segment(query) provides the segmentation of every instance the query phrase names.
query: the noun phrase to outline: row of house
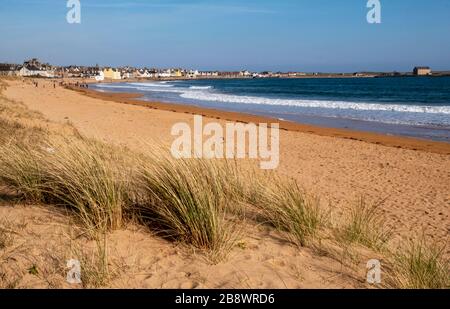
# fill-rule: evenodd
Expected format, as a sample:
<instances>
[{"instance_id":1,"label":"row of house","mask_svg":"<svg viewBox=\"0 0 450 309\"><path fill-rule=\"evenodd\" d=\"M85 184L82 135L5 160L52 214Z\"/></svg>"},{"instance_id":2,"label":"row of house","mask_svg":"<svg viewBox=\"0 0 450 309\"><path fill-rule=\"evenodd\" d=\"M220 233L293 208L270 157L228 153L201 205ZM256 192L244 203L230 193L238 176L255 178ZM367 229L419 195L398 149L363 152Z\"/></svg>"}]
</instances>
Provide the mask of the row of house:
<instances>
[{"instance_id":1,"label":"row of house","mask_svg":"<svg viewBox=\"0 0 450 309\"><path fill-rule=\"evenodd\" d=\"M131 67L115 68L107 67L102 70L98 70L96 74L90 77L101 80L105 79L120 80L118 79L151 78L157 79L172 78L220 78L228 78L251 77L255 74L248 71L232 72L188 70L176 68L177 69L146 69L148 68L139 69Z\"/></svg>"},{"instance_id":2,"label":"row of house","mask_svg":"<svg viewBox=\"0 0 450 309\"><path fill-rule=\"evenodd\" d=\"M24 62L23 65L9 64L0 64L0 75L28 77L65 78L92 78L98 81L109 80L136 79L155 78L153 79L176 78L232 78L255 77L255 73L252 73L246 70L235 72L204 71L194 70L188 70L179 68L163 69L136 68L128 66L116 68L108 67L101 68L97 64L95 67L83 66L75 66L55 67L48 64L41 63L38 59L34 58Z\"/></svg>"},{"instance_id":3,"label":"row of house","mask_svg":"<svg viewBox=\"0 0 450 309\"><path fill-rule=\"evenodd\" d=\"M18 69L18 66L14 64L2 63L0 65L0 76L16 76L16 73Z\"/></svg>"},{"instance_id":4,"label":"row of house","mask_svg":"<svg viewBox=\"0 0 450 309\"><path fill-rule=\"evenodd\" d=\"M155 78L153 79L176 78L226 78L287 77L294 77L305 73L275 73L269 72L253 73L246 70L230 72L187 70L178 68L174 69L155 69L126 67L118 68L107 67L102 69L98 65L94 67L75 66L59 67L53 67L47 64L41 64L35 58L20 65L0 64L0 75L23 76L36 76L52 78L92 78L98 81L109 80L136 79Z\"/></svg>"},{"instance_id":5,"label":"row of house","mask_svg":"<svg viewBox=\"0 0 450 309\"><path fill-rule=\"evenodd\" d=\"M64 78L91 78L98 81L109 80L144 79L187 78L292 78L313 75L319 75L319 73L308 74L301 72L273 72L267 71L258 73L254 73L247 70L227 72L211 71L188 70L179 68L164 69L148 68L137 68L129 66L116 68L95 66L75 66L55 67L48 64L41 63L35 58L25 61L22 65L10 64L0 64L0 75L31 77ZM431 70L427 67L415 67L413 74L418 75L431 75ZM363 76L363 73L355 73L354 76Z\"/></svg>"},{"instance_id":6,"label":"row of house","mask_svg":"<svg viewBox=\"0 0 450 309\"><path fill-rule=\"evenodd\" d=\"M40 77L51 78L55 77L55 67L48 64L42 64L35 58L24 62L23 65L11 64L0 64L0 75L5 76L11 76L32 77Z\"/></svg>"},{"instance_id":7,"label":"row of house","mask_svg":"<svg viewBox=\"0 0 450 309\"><path fill-rule=\"evenodd\" d=\"M125 79L144 78L163 78L178 77L182 77L181 71L160 71L153 69L147 69L125 68L111 68L109 67L99 71L97 75L92 77L98 80L108 79L115 80Z\"/></svg>"},{"instance_id":8,"label":"row of house","mask_svg":"<svg viewBox=\"0 0 450 309\"><path fill-rule=\"evenodd\" d=\"M227 76L231 77L240 76L250 76L250 73L238 72L226 73L228 72L208 71L189 70L181 69L165 69L161 70L155 69L140 69L125 67L127 68L106 68L99 72L99 78L118 80L119 79L147 78L188 78L211 77L222 77Z\"/></svg>"}]
</instances>

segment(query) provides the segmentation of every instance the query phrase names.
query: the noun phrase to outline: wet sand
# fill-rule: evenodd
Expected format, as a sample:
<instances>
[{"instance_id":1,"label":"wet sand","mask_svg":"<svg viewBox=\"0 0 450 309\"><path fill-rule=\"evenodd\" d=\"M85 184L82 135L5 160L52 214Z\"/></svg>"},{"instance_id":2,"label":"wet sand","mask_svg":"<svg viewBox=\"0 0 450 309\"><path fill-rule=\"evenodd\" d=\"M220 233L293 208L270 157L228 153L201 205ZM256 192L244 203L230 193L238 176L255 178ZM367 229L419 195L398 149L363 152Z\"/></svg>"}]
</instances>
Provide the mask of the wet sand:
<instances>
[{"instance_id":1,"label":"wet sand","mask_svg":"<svg viewBox=\"0 0 450 309\"><path fill-rule=\"evenodd\" d=\"M213 118L234 122L253 123L279 123L280 129L293 132L309 133L321 136L337 137L347 139L367 142L390 147L424 151L442 154L450 154L450 143L432 141L399 136L395 136L345 129L328 128L281 120L273 118L253 115L235 112L225 111L181 104L144 101L139 100L141 95L134 93L114 93L100 92L93 90L73 87L72 89L90 97L105 100L150 108L155 109L197 115L203 115L204 117Z\"/></svg>"}]
</instances>

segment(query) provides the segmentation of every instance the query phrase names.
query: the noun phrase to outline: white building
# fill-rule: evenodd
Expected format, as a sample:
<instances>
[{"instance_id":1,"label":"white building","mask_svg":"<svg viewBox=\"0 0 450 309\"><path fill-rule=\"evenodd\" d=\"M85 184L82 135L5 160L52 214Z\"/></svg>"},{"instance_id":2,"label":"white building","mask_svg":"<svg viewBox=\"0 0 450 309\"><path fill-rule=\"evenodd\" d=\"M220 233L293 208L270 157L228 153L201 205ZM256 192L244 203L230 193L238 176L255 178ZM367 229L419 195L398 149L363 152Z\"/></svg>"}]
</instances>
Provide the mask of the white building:
<instances>
[{"instance_id":1,"label":"white building","mask_svg":"<svg viewBox=\"0 0 450 309\"><path fill-rule=\"evenodd\" d=\"M103 71L100 71L97 73L98 74L92 77L97 81L104 81L105 77Z\"/></svg>"},{"instance_id":2,"label":"white building","mask_svg":"<svg viewBox=\"0 0 450 309\"><path fill-rule=\"evenodd\" d=\"M157 73L157 77L164 78L170 78L172 76L171 71L172 70L164 70L164 71Z\"/></svg>"},{"instance_id":3,"label":"white building","mask_svg":"<svg viewBox=\"0 0 450 309\"><path fill-rule=\"evenodd\" d=\"M187 77L191 78L195 78L199 75L199 71L197 70L189 70L187 73Z\"/></svg>"},{"instance_id":4,"label":"white building","mask_svg":"<svg viewBox=\"0 0 450 309\"><path fill-rule=\"evenodd\" d=\"M131 79L135 78L135 74L132 72L124 71L121 73L122 79Z\"/></svg>"},{"instance_id":5,"label":"white building","mask_svg":"<svg viewBox=\"0 0 450 309\"><path fill-rule=\"evenodd\" d=\"M216 71L200 71L199 73L198 71L198 76L205 77L216 77L220 74Z\"/></svg>"},{"instance_id":6,"label":"white building","mask_svg":"<svg viewBox=\"0 0 450 309\"><path fill-rule=\"evenodd\" d=\"M138 70L135 72L135 76L138 78L150 78L154 76L146 70L140 69L142 70Z\"/></svg>"},{"instance_id":7,"label":"white building","mask_svg":"<svg viewBox=\"0 0 450 309\"><path fill-rule=\"evenodd\" d=\"M42 70L36 67L32 66L28 67L24 66L18 71L18 75L24 77L40 76L41 77L51 78L55 77L55 73L54 71L46 70Z\"/></svg>"}]
</instances>

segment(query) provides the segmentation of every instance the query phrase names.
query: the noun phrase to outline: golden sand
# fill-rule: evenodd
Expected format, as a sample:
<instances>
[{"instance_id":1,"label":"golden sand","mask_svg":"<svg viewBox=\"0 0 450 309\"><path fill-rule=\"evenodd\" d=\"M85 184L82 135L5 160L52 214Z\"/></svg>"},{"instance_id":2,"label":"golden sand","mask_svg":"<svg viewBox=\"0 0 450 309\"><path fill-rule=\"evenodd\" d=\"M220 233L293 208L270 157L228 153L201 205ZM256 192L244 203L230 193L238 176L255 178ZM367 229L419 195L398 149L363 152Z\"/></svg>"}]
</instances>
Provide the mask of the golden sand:
<instances>
[{"instance_id":1,"label":"golden sand","mask_svg":"<svg viewBox=\"0 0 450 309\"><path fill-rule=\"evenodd\" d=\"M380 209L388 225L392 227L397 241L403 241L424 233L432 239L447 242L450 229L450 157L449 144L386 136L369 133L327 129L282 122L279 173L296 179L302 187L320 197L323 204L328 204L335 213L339 214L363 196L370 202L385 200ZM298 250L279 238L276 232L260 227L248 226L249 231L243 239L241 251L232 253L228 261L217 265L210 265L193 252L152 236L138 228L118 231L108 236L111 250L117 262L129 268L110 285L117 287L177 288L182 287L238 288L364 287L365 264L358 264L356 273L344 271L341 264L330 258L318 255L309 249ZM267 118L161 103L141 103L126 95L101 94L90 92L86 94L60 87L53 88L52 82L40 81L40 88L21 81L9 81L9 88L3 93L9 98L24 102L30 109L39 111L48 119L55 122L73 124L82 134L111 143L125 145L134 150L143 151L151 142L158 141L168 146L173 140L170 131L173 123L182 122L193 123L193 114L205 115L205 122L217 121L223 124L227 121L272 122ZM29 222L22 232L21 239L35 247L37 257L45 244L61 245L67 229L65 219L55 220L54 214L42 207L0 207L0 217L8 218L19 226L23 220ZM22 283L26 287L46 286L47 282L30 277Z\"/></svg>"}]
</instances>

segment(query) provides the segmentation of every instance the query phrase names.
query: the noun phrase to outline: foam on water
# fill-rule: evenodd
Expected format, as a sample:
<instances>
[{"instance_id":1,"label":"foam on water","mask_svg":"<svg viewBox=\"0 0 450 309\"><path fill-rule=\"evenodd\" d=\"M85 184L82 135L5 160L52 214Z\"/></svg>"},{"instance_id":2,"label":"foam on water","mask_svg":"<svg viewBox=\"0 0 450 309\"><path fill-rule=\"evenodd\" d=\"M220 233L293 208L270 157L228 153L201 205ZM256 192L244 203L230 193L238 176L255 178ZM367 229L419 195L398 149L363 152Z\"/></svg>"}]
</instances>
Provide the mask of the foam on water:
<instances>
[{"instance_id":1,"label":"foam on water","mask_svg":"<svg viewBox=\"0 0 450 309\"><path fill-rule=\"evenodd\" d=\"M160 87L167 88L174 87L174 85L168 84L166 83L168 82L160 82L156 83L129 83L126 85L131 85L141 87Z\"/></svg>"},{"instance_id":2,"label":"foam on water","mask_svg":"<svg viewBox=\"0 0 450 309\"><path fill-rule=\"evenodd\" d=\"M407 103L395 100L395 95L387 98L392 102L384 102L376 97L374 102L371 97L366 98L362 97L353 99L349 96L343 96L346 100L325 98L319 99L307 97L302 98L301 94L294 95L289 97L289 87L286 93L276 88L272 91L269 84L266 92L258 92L250 87L251 95L245 95L247 86L239 83L239 92L235 93L235 89L222 89L223 85L211 85L189 81L165 81L161 82L141 82L114 84L97 84L92 87L102 91L109 91L114 90L126 92L139 92L144 94L143 100L158 100L170 102L179 102L185 104L198 104L202 106L271 116L292 121L308 121L309 117L323 117L331 121L339 122L339 125L352 127L354 123L348 124L347 120L365 121L371 123L380 123L398 125L404 125L427 128L439 128L444 138L449 139L450 121L450 104L429 104L412 101Z\"/></svg>"},{"instance_id":3,"label":"foam on water","mask_svg":"<svg viewBox=\"0 0 450 309\"><path fill-rule=\"evenodd\" d=\"M338 109L345 109L367 111L389 111L419 113L442 114L450 114L450 107L446 106L427 106L411 105L389 104L385 104L358 102L337 101L315 100L305 100L283 99L267 98L263 97L231 95L225 94L206 92L194 91L184 92L180 96L187 99L206 101L212 101L229 103L252 104L272 105L283 106L291 106L315 108Z\"/></svg>"},{"instance_id":4,"label":"foam on water","mask_svg":"<svg viewBox=\"0 0 450 309\"><path fill-rule=\"evenodd\" d=\"M189 89L198 90L211 89L214 87L210 86L190 86Z\"/></svg>"},{"instance_id":5,"label":"foam on water","mask_svg":"<svg viewBox=\"0 0 450 309\"><path fill-rule=\"evenodd\" d=\"M138 91L151 92L157 92L180 93L180 97L193 100L228 103L247 104L255 104L277 106L290 106L310 108L336 109L347 110L372 111L389 111L413 113L443 114L450 115L450 106L431 106L419 105L397 104L384 104L364 102L335 101L327 100L285 99L249 96L225 94L211 91L212 86L200 86L180 87L164 82L158 83L129 83L124 85L104 84L95 85L96 87L105 88L123 88L134 89Z\"/></svg>"}]
</instances>

